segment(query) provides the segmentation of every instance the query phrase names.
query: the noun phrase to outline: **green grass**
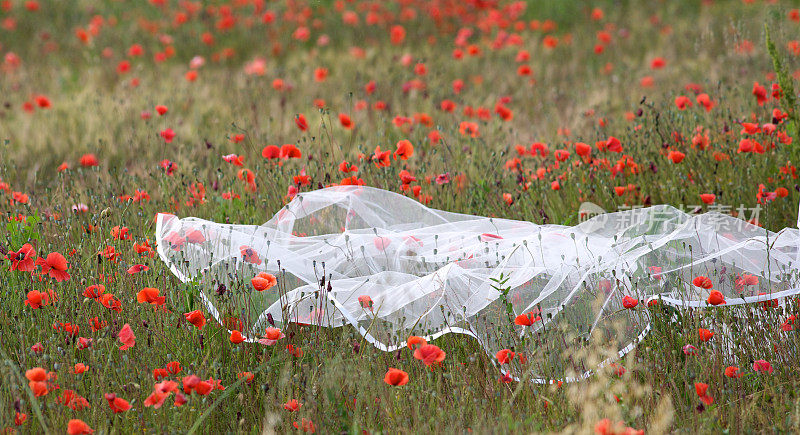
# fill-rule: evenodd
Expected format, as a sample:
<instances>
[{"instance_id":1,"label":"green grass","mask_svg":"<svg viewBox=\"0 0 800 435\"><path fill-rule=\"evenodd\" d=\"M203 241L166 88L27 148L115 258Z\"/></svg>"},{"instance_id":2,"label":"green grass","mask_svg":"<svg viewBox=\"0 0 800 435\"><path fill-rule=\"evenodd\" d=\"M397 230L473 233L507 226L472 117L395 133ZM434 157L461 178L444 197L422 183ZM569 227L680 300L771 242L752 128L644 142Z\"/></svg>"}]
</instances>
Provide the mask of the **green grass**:
<instances>
[{"instance_id":1,"label":"green grass","mask_svg":"<svg viewBox=\"0 0 800 435\"><path fill-rule=\"evenodd\" d=\"M433 209L546 223L576 224L579 204L590 200L607 210L663 203L709 211L698 195L714 192L718 204L755 208L760 184L769 192L783 186L790 194L762 206L758 224L773 231L796 225L798 182L779 168L798 162L797 137L762 154L738 153L742 121L769 123L778 100L758 106L751 90L756 81L770 89L773 64L765 46L765 23L790 76L800 67L787 44L797 36L798 23L787 18L791 4L727 2L549 2L531 3L521 15L520 45L493 49L497 27L481 32L488 12L468 9L437 24L425 7L437 2L405 2L418 18L402 21L399 2L380 6L396 15L385 24L365 25L365 2L344 2L345 9L359 12L359 25L345 26L334 2L309 2L311 37L307 42L291 38L299 24L285 17L287 2L266 3L281 18L266 26L251 2L230 2L238 23L227 32L215 29L220 16L200 11L181 27L172 24L182 4L172 1L163 11L147 2L41 2L38 12L27 11L20 0L0 14L0 20L14 19L16 30L0 29L0 55L13 52L21 58L20 67L0 66L0 180L9 186L0 191L0 248L16 251L29 240L41 256L58 251L67 257L71 279L62 283L0 267L0 348L4 352L0 388L0 427L14 427L15 407L29 416L20 432L64 431L70 418L82 419L98 432L230 432L293 431L292 422L311 419L320 433L593 431L598 420L609 418L649 432L794 431L799 424L797 333L747 331L731 336L745 376L731 380L722 374L730 359L721 344L697 345L699 319L734 325L737 319L777 325L798 307L793 300L786 312L768 312L755 307L690 312L676 322L656 309L654 331L625 362L625 376L601 373L584 382L561 387L499 382L500 374L476 341L447 335L434 343L448 353L443 366L430 371L407 350L387 354L369 346L350 326L331 330L289 325L285 342L303 348L302 358L289 355L282 346L231 345L226 330L212 320L199 332L181 314L201 307L159 259L136 255L133 242L153 241L155 213L166 212L230 223L262 224L286 202L287 189L303 168L313 181L302 192L342 181L338 166L344 159L360 168L356 175L369 185L399 192L401 169L412 171ZM193 394L184 406L144 407L153 387L153 369L179 361L185 374L222 380L226 388L203 397ZM34 399L22 375L35 366L57 373L60 389ZM377 146L392 150L404 138L416 146L413 158L380 169L368 160ZM81 295L86 286L102 282L121 301L122 311L114 312ZM304 158L275 165L260 156L265 145L297 144ZM481 56L452 59L457 30L471 26ZM528 148L536 141L549 145L548 157L522 156L518 170L505 169L518 144ZM257 190L251 193L222 154L244 155L244 166L256 175ZM83 45L74 34L95 16L117 20ZM53 289L60 300L37 311L23 305L28 291ZM74 338L52 328L54 322L73 322L94 342L89 349L78 349ZM158 287L168 300L160 312L135 301L142 287ZM67 388L87 398L92 407L75 412L56 401ZM529 28L531 20L554 20L559 46L544 48L545 32ZM102 395L113 392L132 403L132 410L113 416ZM698 83L717 105L708 113L698 106L687 84ZM136 347L121 352L115 335L127 322L136 333ZM382 381L389 366L408 371L410 383L392 388ZM699 411L694 382L708 382L715 403ZM189 186L197 181L206 187L205 203L187 206ZM530 53L531 77L519 77L515 58L522 49ZM191 58L200 55L207 60L193 83L184 79ZM496 101L509 96L514 119L503 121L494 112ZM592 145L595 165L583 163L575 153L575 141ZM259 56L267 61L264 76L246 75L243 66ZM37 95L47 95L53 107L26 112L22 106ZM619 137L624 153L598 151L594 142ZM749 365L761 357L777 367L770 377L753 372ZM408 30L403 44L390 44L389 27L399 22ZM433 121L397 127L392 120L424 113ZM481 136L472 138L458 132L461 121L477 122ZM612 39L601 54L594 54L598 31L606 29ZM691 145L698 127L706 132L710 145L705 151ZM466 106L489 109L487 121L463 115ZM141 188L152 200L135 203L118 199ZM612 176L610 169L625 155L637 165ZM114 226L128 226L132 240L115 240L109 234ZM84 169L78 162L83 153L95 153L100 166ZM695 106L679 111L673 102L678 95L690 96ZM108 245L121 254L117 263L96 255ZM140 262L151 267L147 274L127 275L127 268ZM453 182L441 186L424 179L448 172ZM304 405L291 415L281 405L294 397ZM160 63L152 58L169 44L175 55ZM129 58L126 51L135 42L144 47L143 57ZM299 131L293 120L299 112L308 119L308 131ZM425 89L404 91L403 86L415 78L424 81ZM337 114L349 113L356 127L344 130ZM256 374L252 384L238 382L236 374L247 370ZM141 29L141 18L159 24L157 35ZM687 155L681 163L671 163L666 152L675 149ZM92 333L89 318L105 320L109 327ZM166 158L178 167L170 177L158 166ZM330 69L325 82L313 81L317 66ZM680 350L690 342L702 350L691 358ZM556 148L572 152L567 162L555 162ZM453 114L439 109L445 98L458 104ZM167 145L158 133L169 127L177 133ZM28 194L28 204L10 201L13 191ZM274 78L291 85L289 92L272 89ZM78 361L90 368L80 376L69 373ZM117 74L118 62L130 59L130 73ZM595 5L605 12L602 21L589 20ZM606 354L610 348L599 343L588 358ZM439 2L447 12L469 2ZM414 76L415 63L425 62L427 75ZM664 69L649 68L656 56L667 60ZM634 190L618 197L613 187L631 185ZM431 130L442 134L438 146L427 140ZM750 40L753 52L740 53L736 46ZM203 32L213 33L214 46L201 42ZM466 83L460 95L453 92L453 80ZM163 118L154 112L159 103L170 109ZM71 208L85 202L89 212L76 214ZM323 33L331 39L327 47L315 44ZM227 48L234 52L228 59L213 60ZM352 46L364 49L363 59L351 55ZM223 191L241 195L239 200L222 199ZM40 355L29 350L37 341L45 348ZM377 85L373 95L363 89L372 79ZM655 82L649 89L639 83L649 75ZM315 108L314 99L325 99L324 109ZM71 168L62 173L55 169L65 161ZM385 102L387 110L373 110L377 101ZM229 138L244 133L240 144Z\"/></svg>"}]
</instances>

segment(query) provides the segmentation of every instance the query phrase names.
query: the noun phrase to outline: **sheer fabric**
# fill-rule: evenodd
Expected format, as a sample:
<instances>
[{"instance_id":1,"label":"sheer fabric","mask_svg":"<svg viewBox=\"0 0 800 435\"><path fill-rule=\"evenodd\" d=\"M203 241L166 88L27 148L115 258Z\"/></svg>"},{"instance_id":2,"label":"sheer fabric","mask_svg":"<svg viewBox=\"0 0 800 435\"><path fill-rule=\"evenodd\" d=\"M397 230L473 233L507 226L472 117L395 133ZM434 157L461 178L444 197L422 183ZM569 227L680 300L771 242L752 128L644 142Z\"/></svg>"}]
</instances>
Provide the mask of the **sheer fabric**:
<instances>
[{"instance_id":1,"label":"sheer fabric","mask_svg":"<svg viewBox=\"0 0 800 435\"><path fill-rule=\"evenodd\" d=\"M594 334L619 345L619 357L632 349L649 331L652 313L645 307L654 301L680 308L706 307L710 290L721 291L728 305L769 301L797 294L798 229L787 228L775 234L730 216L714 213L690 215L667 205L603 214L574 226L540 225L530 222L466 215L432 209L401 194L363 186L339 186L300 194L263 225L222 224L191 217L180 219L167 213L158 215L156 234L159 256L182 282L197 282L201 299L212 316L228 328L240 330L250 342L258 339L268 325L292 322L330 327L353 326L375 347L388 351L403 347L411 334L431 339L450 332L473 336L490 355L506 347L526 356L536 382L585 377L595 368L570 354L585 345ZM276 275L280 285L259 293L249 283L260 271ZM692 284L698 275L710 278L711 290ZM632 310L623 305L626 296L639 301Z\"/></svg>"}]
</instances>

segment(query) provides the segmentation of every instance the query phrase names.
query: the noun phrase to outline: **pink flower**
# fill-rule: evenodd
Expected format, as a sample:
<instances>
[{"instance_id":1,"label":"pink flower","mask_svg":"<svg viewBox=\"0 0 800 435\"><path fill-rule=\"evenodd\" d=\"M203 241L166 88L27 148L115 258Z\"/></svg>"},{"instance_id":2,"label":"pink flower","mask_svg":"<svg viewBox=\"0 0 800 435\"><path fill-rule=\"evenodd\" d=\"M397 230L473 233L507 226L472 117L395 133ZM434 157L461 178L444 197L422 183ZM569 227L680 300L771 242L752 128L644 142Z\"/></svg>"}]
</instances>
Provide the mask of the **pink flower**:
<instances>
[{"instance_id":1,"label":"pink flower","mask_svg":"<svg viewBox=\"0 0 800 435\"><path fill-rule=\"evenodd\" d=\"M774 370L772 366L768 361L759 359L761 360L756 360L753 364L753 370L757 372L765 372L769 374L772 374Z\"/></svg>"},{"instance_id":2,"label":"pink flower","mask_svg":"<svg viewBox=\"0 0 800 435\"><path fill-rule=\"evenodd\" d=\"M120 350L127 350L135 345L135 336L130 326L126 323L119 332L118 337L120 342L124 344L120 348Z\"/></svg>"},{"instance_id":3,"label":"pink flower","mask_svg":"<svg viewBox=\"0 0 800 435\"><path fill-rule=\"evenodd\" d=\"M358 301L360 304L362 308L372 308L373 302L369 295L362 295L358 297Z\"/></svg>"},{"instance_id":4,"label":"pink flower","mask_svg":"<svg viewBox=\"0 0 800 435\"><path fill-rule=\"evenodd\" d=\"M387 237L381 237L379 236L374 238L374 244L376 248L376 249L381 250L381 251L386 249L386 247L390 245L391 241L391 239Z\"/></svg>"},{"instance_id":5,"label":"pink flower","mask_svg":"<svg viewBox=\"0 0 800 435\"><path fill-rule=\"evenodd\" d=\"M134 265L127 270L127 273L131 274L135 274L140 272L144 272L149 270L149 267L145 265L139 264L135 265Z\"/></svg>"},{"instance_id":6,"label":"pink flower","mask_svg":"<svg viewBox=\"0 0 800 435\"><path fill-rule=\"evenodd\" d=\"M269 327L267 328L263 337L259 342L264 345L271 346L277 343L277 341L285 337L285 336L280 329L276 328Z\"/></svg>"}]
</instances>

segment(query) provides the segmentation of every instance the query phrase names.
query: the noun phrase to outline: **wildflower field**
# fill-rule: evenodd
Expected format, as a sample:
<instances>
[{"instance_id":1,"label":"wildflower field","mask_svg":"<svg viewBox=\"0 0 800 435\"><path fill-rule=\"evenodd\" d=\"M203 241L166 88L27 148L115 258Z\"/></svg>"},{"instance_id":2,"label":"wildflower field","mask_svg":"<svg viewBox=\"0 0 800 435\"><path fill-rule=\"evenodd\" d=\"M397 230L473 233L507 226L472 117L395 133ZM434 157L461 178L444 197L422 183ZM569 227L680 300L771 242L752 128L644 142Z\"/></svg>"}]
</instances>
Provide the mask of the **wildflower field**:
<instances>
[{"instance_id":1,"label":"wildflower field","mask_svg":"<svg viewBox=\"0 0 800 435\"><path fill-rule=\"evenodd\" d=\"M298 194L335 185L366 185L396 192L434 209L547 224L577 225L585 201L611 212L668 203L690 214L716 211L772 232L796 225L800 200L797 93L800 70L800 12L792 2L753 0L658 1L354 0L136 0L1 0L0 11L0 428L6 433L441 433L650 433L791 432L800 429L800 338L795 330L798 300L726 307L723 294L711 290L707 307L680 313L628 297L621 303L633 315L646 312L654 319L649 335L629 354L578 382L533 383L526 380L526 361L536 356L511 347L490 355L472 338L453 334L426 341L413 335L405 348L387 353L370 345L354 327L326 328L310 323L272 324L255 343L246 341L238 318L214 319L191 284L180 282L157 255L156 214L163 213L233 224L263 224ZM280 273L236 276L238 285L211 289L221 298L286 290ZM588 358L596 364L617 352L616 344L597 339ZM513 319L520 329L539 321L530 312ZM717 283L698 275L692 285L709 290ZM736 285L755 285L753 276L739 276ZM514 362L515 377L500 368Z\"/></svg>"}]
</instances>

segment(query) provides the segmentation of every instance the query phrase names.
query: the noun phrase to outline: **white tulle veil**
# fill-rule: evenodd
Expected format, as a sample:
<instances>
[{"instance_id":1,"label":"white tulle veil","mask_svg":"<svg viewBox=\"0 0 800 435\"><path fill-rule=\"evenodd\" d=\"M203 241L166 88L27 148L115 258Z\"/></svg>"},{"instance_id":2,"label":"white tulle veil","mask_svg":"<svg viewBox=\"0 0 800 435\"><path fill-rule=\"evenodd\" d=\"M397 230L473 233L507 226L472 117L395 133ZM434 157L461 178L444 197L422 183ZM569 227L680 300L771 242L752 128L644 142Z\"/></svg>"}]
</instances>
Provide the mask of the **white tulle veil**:
<instances>
[{"instance_id":1,"label":"white tulle veil","mask_svg":"<svg viewBox=\"0 0 800 435\"><path fill-rule=\"evenodd\" d=\"M393 192L362 186L339 186L300 194L263 225L237 225L159 214L156 232L159 256L182 282L195 282L207 311L227 328L240 330L252 342L272 323L294 322L334 327L352 325L370 344L387 351L404 347L410 334L432 339L445 333L472 335L490 355L507 347L527 355L536 382L586 376L594 369L581 360L564 356L566 349L582 346L595 333L619 345L619 357L631 350L650 330L652 312L645 307L654 302L682 309L707 306L708 290L691 283L696 276L707 276L730 305L769 301L797 294L798 230L790 227L774 233L731 216L713 212L691 215L666 205L601 214L575 226L539 225L529 222L457 214L428 208L415 200ZM281 285L261 292L254 290L249 281L261 271L276 275ZM635 309L624 309L622 302L625 295L640 301ZM514 323L523 314L531 325Z\"/></svg>"}]
</instances>

